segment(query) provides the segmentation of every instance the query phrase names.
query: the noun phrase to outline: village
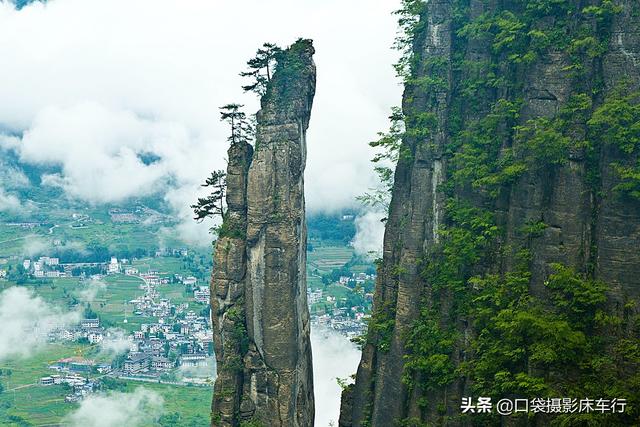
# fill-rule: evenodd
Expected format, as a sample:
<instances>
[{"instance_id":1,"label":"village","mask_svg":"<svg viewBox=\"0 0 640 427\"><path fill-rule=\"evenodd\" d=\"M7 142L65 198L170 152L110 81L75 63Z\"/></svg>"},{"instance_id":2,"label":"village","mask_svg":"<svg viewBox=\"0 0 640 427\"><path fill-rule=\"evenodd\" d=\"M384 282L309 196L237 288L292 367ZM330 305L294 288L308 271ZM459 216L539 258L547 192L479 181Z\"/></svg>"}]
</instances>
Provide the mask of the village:
<instances>
[{"instance_id":1,"label":"village","mask_svg":"<svg viewBox=\"0 0 640 427\"><path fill-rule=\"evenodd\" d=\"M35 260L25 259L21 265L25 272L35 278L54 278L79 276L80 283L102 280L103 274L88 275L78 268L95 267L108 276L119 274L140 279L138 296L126 302L133 316L151 320L147 323L141 323L139 328L127 334L120 328L106 327L101 322L99 314L95 313L75 325L56 327L48 333L48 342L77 342L102 349L100 354L110 354L110 360L100 362L79 356L64 358L49 364L52 374L40 378L39 385L44 386L64 384L69 387L69 394L64 398L68 402L76 402L101 389L105 378L164 383L178 385L211 386L216 365L213 360L212 332L208 309L197 312L186 302L176 304L161 295L158 289L159 285L170 284L184 287L192 296L193 301L209 307L209 291L207 286L198 286L198 279L192 276L163 273L153 270L142 272L131 266L129 260L112 257L109 263L77 263L63 264L56 258L43 256Z\"/></svg>"},{"instance_id":2,"label":"village","mask_svg":"<svg viewBox=\"0 0 640 427\"><path fill-rule=\"evenodd\" d=\"M370 309L374 294L365 291L364 284L375 282L376 274L352 273L350 275L343 275L338 278L337 282L333 284L334 289L339 288L350 291L344 296L335 295L338 293L322 289L307 289L307 298L310 309L312 326L314 327L330 329L351 339L363 336L367 329L367 322L370 317Z\"/></svg>"},{"instance_id":3,"label":"village","mask_svg":"<svg viewBox=\"0 0 640 427\"><path fill-rule=\"evenodd\" d=\"M101 359L76 355L55 360L47 366L52 372L39 379L39 386L65 385L68 390L65 401L70 403L80 401L92 393L103 391L110 381L117 380L164 383L174 385L210 386L214 380L215 364L213 353L211 322L208 310L200 309L209 306L210 295L208 286L199 285L200 280L192 275L161 272L152 268L142 269L136 259L109 257L109 262L63 262L57 257L44 255L33 259L23 259L18 265L20 273L32 280L48 281L66 278L77 278L79 288L108 277L117 281L119 277L136 279L138 292L135 296L125 302L130 318L146 319L134 330L125 331L101 320L100 313L91 312L77 324L57 327L47 333L48 342L82 343L88 349L100 349ZM366 332L373 295L370 291L376 278L375 274L343 272L338 276L327 278L323 287L308 288L307 295L313 328L329 329L351 339L363 336ZM180 287L189 295L189 301L174 302L159 291L163 286ZM186 249L156 251L155 258L179 256L187 257ZM1 269L0 279L8 273Z\"/></svg>"}]
</instances>

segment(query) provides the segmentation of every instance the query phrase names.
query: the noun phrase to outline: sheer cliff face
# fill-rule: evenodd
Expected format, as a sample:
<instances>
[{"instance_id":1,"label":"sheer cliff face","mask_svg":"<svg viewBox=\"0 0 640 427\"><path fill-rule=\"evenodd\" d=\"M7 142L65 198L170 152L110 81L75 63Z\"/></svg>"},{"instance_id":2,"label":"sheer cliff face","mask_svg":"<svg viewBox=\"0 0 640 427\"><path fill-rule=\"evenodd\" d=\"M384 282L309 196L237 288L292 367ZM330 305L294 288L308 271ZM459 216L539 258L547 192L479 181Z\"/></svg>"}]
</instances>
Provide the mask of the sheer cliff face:
<instances>
[{"instance_id":1,"label":"sheer cliff face","mask_svg":"<svg viewBox=\"0 0 640 427\"><path fill-rule=\"evenodd\" d=\"M261 109L257 115L256 143L252 154L249 146L230 147L227 192L229 226L216 244L212 284L215 348L219 371L214 390L212 425L234 426L251 421L267 426L313 426L314 408L309 317L306 298L306 235L304 189L304 172L306 160L306 135L315 88L315 66L312 59L314 51L310 41L300 40L290 47L279 60L275 73L261 101Z\"/></svg>"},{"instance_id":2,"label":"sheer cliff face","mask_svg":"<svg viewBox=\"0 0 640 427\"><path fill-rule=\"evenodd\" d=\"M496 415L476 419L460 417L461 396L548 397L619 394L636 401L638 356L613 349L618 341L638 344L638 299L640 295L640 199L623 191L634 186L620 170L638 163L637 138L610 132L624 113L620 130L638 123L637 95L624 98L640 88L640 16L637 2L471 1L441 0L409 3L415 23L412 27L411 70L406 80L403 108L407 130L398 162L374 302L374 312L355 383L343 393L340 426L447 425L501 425ZM624 362L601 375L620 382L618 389L606 389L587 378L598 376L597 369L575 367L601 357ZM588 291L604 293L574 312L570 308ZM611 323L597 321L598 309L618 319ZM636 421L637 413L612 421L614 426ZM568 336L554 341L547 335L564 327ZM534 423L545 426L550 420L538 414ZM570 336L584 343L564 348Z\"/></svg>"}]
</instances>

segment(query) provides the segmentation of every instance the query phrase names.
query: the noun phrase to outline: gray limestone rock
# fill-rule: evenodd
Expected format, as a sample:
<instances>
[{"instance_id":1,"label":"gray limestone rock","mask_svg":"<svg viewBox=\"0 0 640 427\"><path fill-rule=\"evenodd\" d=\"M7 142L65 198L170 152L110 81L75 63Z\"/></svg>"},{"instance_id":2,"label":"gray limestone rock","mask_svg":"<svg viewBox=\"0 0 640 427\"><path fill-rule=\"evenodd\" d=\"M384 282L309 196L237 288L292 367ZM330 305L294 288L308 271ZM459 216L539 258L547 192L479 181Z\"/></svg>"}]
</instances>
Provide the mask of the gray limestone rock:
<instances>
[{"instance_id":1,"label":"gray limestone rock","mask_svg":"<svg viewBox=\"0 0 640 427\"><path fill-rule=\"evenodd\" d=\"M219 370L214 392L212 426L236 426L243 422L253 421L265 426L312 426L314 417L313 383L309 316L306 298L306 234L304 188L304 172L306 160L306 136L315 89L315 66L312 59L314 50L310 40L299 40L285 51L279 59L275 73L261 101L261 109L257 115L255 149L232 147L229 154L228 191L229 219L233 221L231 229L237 231L230 236L221 236L216 244L214 271L212 277L212 315L214 319L214 341Z\"/></svg>"},{"instance_id":2,"label":"gray limestone rock","mask_svg":"<svg viewBox=\"0 0 640 427\"><path fill-rule=\"evenodd\" d=\"M438 245L438 229L444 209L442 192L437 190L447 179L451 156L444 154L451 145L448 117L456 92L465 78L476 71L472 69L453 69L454 57L478 61L493 54L492 47L478 40L464 44L452 24L460 10L473 18L498 7L508 7L514 10L527 2L470 0L468 9L455 10L455 0L426 1L420 25L413 41L413 51L417 60L412 81L437 77L440 84L430 86L409 82L404 86L403 109L408 117L415 113L432 113L436 120L435 129L426 137L406 136L402 144L413 155L400 159L396 169L391 205L384 238L383 261L379 269L374 298L374 310L384 310L394 324L388 344L383 350L370 341L364 346L355 381L342 395L340 427L388 427L410 419L406 425L468 425L458 420L461 396L471 396L469 380L456 379L453 383L425 392L417 387L409 388L402 379L407 351L404 340L407 332L431 296L430 286L420 274L419 260L429 257ZM583 153L578 150L571 153L567 161L552 171L528 171L511 186L511 190L491 207L504 234L499 243L502 248L518 247L524 238L519 230L532 221L544 221L548 228L530 246L532 255L530 293L545 298L545 285L551 263L560 262L582 272L592 271L593 277L607 283L610 308L619 312L626 302L640 296L640 211L639 203L615 196L613 189L619 181L610 164L621 160L619 150L604 148L599 155L599 188L592 190ZM512 74L503 75L516 87L521 87L523 96L519 121L556 116L571 95L576 93L576 83L588 87L591 81L575 82L567 71L568 53L549 50L530 64L522 65ZM601 63L595 61L587 67L586 75L595 82L603 81L603 94L610 93L620 81L626 80L635 91L640 85L640 17L637 1L619 0L623 10L613 18L609 45ZM475 333L466 318L451 319L448 311L452 301L444 299L438 311L442 324L455 327L460 337L450 356L456 366L473 356L467 349L468 340ZM486 106L510 95L496 90L479 97L457 120L471 122L487 111ZM482 265L486 272L503 273L511 269L515 261L512 254ZM464 188L454 190L465 199L482 201L482 195ZM585 123L575 123L575 134L578 139L585 131ZM536 425L546 425L548 420L536 420ZM434 64L441 68L437 76L433 70ZM503 425L514 425L515 421L505 420ZM411 380L417 384L424 378L415 377ZM552 22L540 21L541 28Z\"/></svg>"}]
</instances>

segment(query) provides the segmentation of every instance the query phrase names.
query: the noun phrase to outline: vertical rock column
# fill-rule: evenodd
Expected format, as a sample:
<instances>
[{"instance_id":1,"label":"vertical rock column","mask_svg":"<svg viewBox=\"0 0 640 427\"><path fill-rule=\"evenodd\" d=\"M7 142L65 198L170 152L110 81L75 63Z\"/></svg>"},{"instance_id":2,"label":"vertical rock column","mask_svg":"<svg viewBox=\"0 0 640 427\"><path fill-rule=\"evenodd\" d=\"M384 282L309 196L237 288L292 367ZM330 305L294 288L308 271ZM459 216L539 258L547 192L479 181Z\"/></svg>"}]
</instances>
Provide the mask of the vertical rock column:
<instances>
[{"instance_id":1,"label":"vertical rock column","mask_svg":"<svg viewBox=\"0 0 640 427\"><path fill-rule=\"evenodd\" d=\"M299 40L281 55L275 72L261 101L261 109L257 115L255 150L246 177L246 226L243 238L229 252L224 239L216 245L216 262L212 282L214 329L217 357L220 372L214 393L212 424L236 426L242 421L254 421L265 426L313 426L314 408L309 316L306 297L306 231L303 175L306 161L306 135L315 88L315 66L312 59L314 50L309 40ZM229 265L230 257L237 263L238 276L243 276L244 288L233 295L226 281L235 267ZM242 246L241 254L230 254ZM228 200L233 190L229 181Z\"/></svg>"},{"instance_id":2,"label":"vertical rock column","mask_svg":"<svg viewBox=\"0 0 640 427\"><path fill-rule=\"evenodd\" d=\"M242 395L242 387L244 380L242 360L247 344L244 310L244 303L246 268L246 247L247 201L246 194L248 169L251 162L253 149L247 142L232 144L228 151L227 184L227 211L223 227L216 243L214 254L214 266L211 282L211 307L215 355L218 369L212 405L212 426L234 426L238 424L237 415Z\"/></svg>"}]
</instances>

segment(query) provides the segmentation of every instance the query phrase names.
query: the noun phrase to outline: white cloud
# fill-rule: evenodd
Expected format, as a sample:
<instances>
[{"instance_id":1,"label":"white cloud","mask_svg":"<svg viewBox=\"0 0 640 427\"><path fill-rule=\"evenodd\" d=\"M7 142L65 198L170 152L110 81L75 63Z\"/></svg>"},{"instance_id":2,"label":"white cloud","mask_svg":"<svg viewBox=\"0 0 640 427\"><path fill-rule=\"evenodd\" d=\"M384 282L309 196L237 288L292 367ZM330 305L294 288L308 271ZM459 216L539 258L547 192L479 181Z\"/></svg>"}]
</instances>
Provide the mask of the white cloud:
<instances>
[{"instance_id":1,"label":"white cloud","mask_svg":"<svg viewBox=\"0 0 640 427\"><path fill-rule=\"evenodd\" d=\"M72 312L65 311L49 304L29 290L21 287L12 287L0 293L0 347L0 361L12 358L27 358L37 351L46 343L48 333L56 328L76 324L80 319L80 313L76 311Z\"/></svg>"},{"instance_id":2,"label":"white cloud","mask_svg":"<svg viewBox=\"0 0 640 427\"><path fill-rule=\"evenodd\" d=\"M237 1L121 0L51 0L45 4L35 3L17 12L8 1L0 2L0 54L4 60L0 85L0 127L16 133L25 132L21 140L5 135L0 145L17 149L24 161L60 165L62 174L47 177L47 183L61 186L72 196L97 203L160 192L177 210L182 221L191 221L188 208L211 170L225 167L227 129L218 119L218 106L235 100L245 104L249 113L257 111L257 100L251 94L242 94L240 73L246 61L265 40L285 45L302 36L315 39L318 85L308 138L307 203L311 211L336 209L353 204L353 198L371 186L373 177L367 143L386 125L389 106L396 104L401 94L391 66L397 55L390 49L396 30L395 18L390 12L398 8L399 0L313 0ZM180 231L184 236L206 236L207 225L201 225L199 234L190 227ZM159 160L146 165L138 155L153 152Z\"/></svg>"},{"instance_id":3,"label":"white cloud","mask_svg":"<svg viewBox=\"0 0 640 427\"><path fill-rule=\"evenodd\" d=\"M69 195L91 202L109 202L120 201L133 196L144 196L152 192L175 172L171 159L168 141L183 146L187 138L179 127L166 123L158 123L143 119L128 111L112 111L99 104L83 103L70 108L48 107L36 116L31 127L23 136L20 151L22 160L32 163L62 165L62 173L49 175L44 178L45 184L61 186ZM146 153L157 153L164 156L156 163L146 165L139 156Z\"/></svg>"},{"instance_id":4,"label":"white cloud","mask_svg":"<svg viewBox=\"0 0 640 427\"><path fill-rule=\"evenodd\" d=\"M318 329L313 328L311 332L311 340L313 351L314 384L315 406L315 426L320 427L326 427L330 425L337 425L339 416L341 389L337 382L337 378L344 379L355 373L359 362L361 353L356 346L345 337L331 330L322 328Z\"/></svg>"},{"instance_id":5,"label":"white cloud","mask_svg":"<svg viewBox=\"0 0 640 427\"><path fill-rule=\"evenodd\" d=\"M104 338L100 343L100 348L102 352L115 356L123 353L130 349L133 343L125 331L117 328L109 328L106 332Z\"/></svg>"},{"instance_id":6,"label":"white cloud","mask_svg":"<svg viewBox=\"0 0 640 427\"><path fill-rule=\"evenodd\" d=\"M93 303L99 293L105 290L107 286L105 282L97 279L91 279L84 289L78 292L80 300L86 303Z\"/></svg>"},{"instance_id":7,"label":"white cloud","mask_svg":"<svg viewBox=\"0 0 640 427\"><path fill-rule=\"evenodd\" d=\"M10 149L14 150L19 148L21 142L20 138L12 135L8 135L0 133L0 149L5 150L10 150ZM6 167L4 164L2 168Z\"/></svg>"},{"instance_id":8,"label":"white cloud","mask_svg":"<svg viewBox=\"0 0 640 427\"><path fill-rule=\"evenodd\" d=\"M152 424L157 421L164 411L164 402L162 396L156 392L139 386L131 393L125 393L115 392L107 394L93 395L83 400L79 408L64 418L64 424L73 427L118 427L122 426L135 427Z\"/></svg>"},{"instance_id":9,"label":"white cloud","mask_svg":"<svg viewBox=\"0 0 640 427\"><path fill-rule=\"evenodd\" d=\"M211 379L212 383L215 381L216 375L216 369L217 365L215 357L211 356L206 359L204 364L200 366L192 367L194 366L179 366L178 372L181 377L192 378L207 378Z\"/></svg>"},{"instance_id":10,"label":"white cloud","mask_svg":"<svg viewBox=\"0 0 640 427\"><path fill-rule=\"evenodd\" d=\"M6 193L4 189L0 186L0 212L16 212L20 210L21 206L20 200L14 195Z\"/></svg>"},{"instance_id":11,"label":"white cloud","mask_svg":"<svg viewBox=\"0 0 640 427\"><path fill-rule=\"evenodd\" d=\"M38 255L42 255L53 247L50 242L40 238L31 236L25 240L22 249L22 255L29 257L33 257Z\"/></svg>"},{"instance_id":12,"label":"white cloud","mask_svg":"<svg viewBox=\"0 0 640 427\"><path fill-rule=\"evenodd\" d=\"M173 230L165 229L160 233L160 238L174 236L187 243L204 247L211 244L212 239L208 231L219 219L214 220L207 218L203 222L199 223L193 219L194 215L193 211L190 206L194 203L197 197L206 197L206 189L199 187L194 190L188 185L180 186L182 187L169 189L165 194L164 199L174 211L179 223ZM162 241L160 247L164 247Z\"/></svg>"},{"instance_id":13,"label":"white cloud","mask_svg":"<svg viewBox=\"0 0 640 427\"><path fill-rule=\"evenodd\" d=\"M6 187L11 188L19 188L24 187L28 185L29 181L25 174L22 171L3 162L0 157L0 180Z\"/></svg>"},{"instance_id":14,"label":"white cloud","mask_svg":"<svg viewBox=\"0 0 640 427\"><path fill-rule=\"evenodd\" d=\"M384 223L380 220L386 216L382 211L376 210L369 210L358 216L355 220L356 230L356 234L353 241L354 248L357 254L369 256L371 258L376 258L380 256L382 251L384 232Z\"/></svg>"}]
</instances>

